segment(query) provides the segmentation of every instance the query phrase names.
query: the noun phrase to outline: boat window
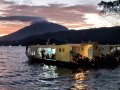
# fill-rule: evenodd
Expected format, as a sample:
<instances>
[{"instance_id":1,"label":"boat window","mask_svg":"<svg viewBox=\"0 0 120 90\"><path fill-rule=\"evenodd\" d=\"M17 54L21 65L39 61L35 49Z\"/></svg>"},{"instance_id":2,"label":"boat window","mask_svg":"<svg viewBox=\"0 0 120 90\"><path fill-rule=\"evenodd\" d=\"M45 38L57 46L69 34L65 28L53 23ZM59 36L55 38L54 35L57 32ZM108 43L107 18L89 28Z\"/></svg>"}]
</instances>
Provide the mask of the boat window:
<instances>
[{"instance_id":1,"label":"boat window","mask_svg":"<svg viewBox=\"0 0 120 90\"><path fill-rule=\"evenodd\" d=\"M62 48L62 52L66 51L64 50L66 49Z\"/></svg>"},{"instance_id":2,"label":"boat window","mask_svg":"<svg viewBox=\"0 0 120 90\"><path fill-rule=\"evenodd\" d=\"M59 52L61 52L61 48L59 48Z\"/></svg>"}]
</instances>

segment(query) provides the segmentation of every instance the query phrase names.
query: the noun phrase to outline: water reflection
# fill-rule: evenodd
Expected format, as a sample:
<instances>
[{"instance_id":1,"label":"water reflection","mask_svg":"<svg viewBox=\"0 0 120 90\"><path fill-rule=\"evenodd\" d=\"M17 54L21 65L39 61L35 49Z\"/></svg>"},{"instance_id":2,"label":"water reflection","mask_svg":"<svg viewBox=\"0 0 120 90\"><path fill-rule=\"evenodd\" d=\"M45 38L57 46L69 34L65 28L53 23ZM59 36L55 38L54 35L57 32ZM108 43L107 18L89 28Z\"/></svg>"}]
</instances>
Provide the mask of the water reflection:
<instances>
[{"instance_id":1,"label":"water reflection","mask_svg":"<svg viewBox=\"0 0 120 90\"><path fill-rule=\"evenodd\" d=\"M73 87L70 89L75 90L86 90L90 89L90 88L86 82L88 79L88 77L89 71L81 70L80 71L74 74L75 83Z\"/></svg>"},{"instance_id":2,"label":"water reflection","mask_svg":"<svg viewBox=\"0 0 120 90\"><path fill-rule=\"evenodd\" d=\"M42 79L46 78L44 79L53 78L57 78L58 76L58 74L56 72L55 74L56 66L52 66L44 65L42 68L43 72L44 73L40 74L40 76Z\"/></svg>"}]
</instances>

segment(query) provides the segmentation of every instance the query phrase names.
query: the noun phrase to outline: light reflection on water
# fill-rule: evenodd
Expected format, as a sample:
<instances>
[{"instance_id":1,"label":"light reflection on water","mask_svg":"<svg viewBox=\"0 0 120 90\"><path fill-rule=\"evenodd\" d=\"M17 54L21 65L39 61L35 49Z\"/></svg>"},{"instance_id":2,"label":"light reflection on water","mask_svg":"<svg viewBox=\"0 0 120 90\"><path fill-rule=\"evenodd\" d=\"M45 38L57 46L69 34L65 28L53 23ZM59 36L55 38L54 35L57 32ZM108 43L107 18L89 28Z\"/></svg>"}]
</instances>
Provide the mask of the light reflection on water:
<instances>
[{"instance_id":1,"label":"light reflection on water","mask_svg":"<svg viewBox=\"0 0 120 90\"><path fill-rule=\"evenodd\" d=\"M53 66L50 66L42 64L30 64L27 62L28 60L25 54L25 47L0 47L0 90L119 90L120 88L120 67L119 67L115 69L108 69L110 70L105 69L93 70L84 70L80 69L75 71L76 70L70 70L70 69Z\"/></svg>"},{"instance_id":2,"label":"light reflection on water","mask_svg":"<svg viewBox=\"0 0 120 90\"><path fill-rule=\"evenodd\" d=\"M87 78L87 73L90 71L82 71L82 70L79 72L74 74L74 78L76 81L74 85L74 88L71 89L75 90L79 90L77 89L84 90L88 89L88 86L84 83L85 79L86 81L88 77Z\"/></svg>"}]
</instances>

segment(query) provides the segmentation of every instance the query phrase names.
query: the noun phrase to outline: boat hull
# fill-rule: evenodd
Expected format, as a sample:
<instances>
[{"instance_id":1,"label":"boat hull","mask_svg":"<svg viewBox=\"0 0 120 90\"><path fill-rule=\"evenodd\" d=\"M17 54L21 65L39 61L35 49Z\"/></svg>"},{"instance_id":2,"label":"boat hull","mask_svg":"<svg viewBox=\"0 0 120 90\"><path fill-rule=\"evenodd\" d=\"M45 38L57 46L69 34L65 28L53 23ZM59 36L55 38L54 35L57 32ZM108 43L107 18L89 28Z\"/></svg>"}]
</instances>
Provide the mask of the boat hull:
<instances>
[{"instance_id":1,"label":"boat hull","mask_svg":"<svg viewBox=\"0 0 120 90\"><path fill-rule=\"evenodd\" d=\"M79 68L80 66L80 64L71 62L58 61L53 59L42 59L36 58L32 56L28 56L29 62L32 63L42 63L48 65L53 65L63 67L73 68L71 69L75 68Z\"/></svg>"}]
</instances>

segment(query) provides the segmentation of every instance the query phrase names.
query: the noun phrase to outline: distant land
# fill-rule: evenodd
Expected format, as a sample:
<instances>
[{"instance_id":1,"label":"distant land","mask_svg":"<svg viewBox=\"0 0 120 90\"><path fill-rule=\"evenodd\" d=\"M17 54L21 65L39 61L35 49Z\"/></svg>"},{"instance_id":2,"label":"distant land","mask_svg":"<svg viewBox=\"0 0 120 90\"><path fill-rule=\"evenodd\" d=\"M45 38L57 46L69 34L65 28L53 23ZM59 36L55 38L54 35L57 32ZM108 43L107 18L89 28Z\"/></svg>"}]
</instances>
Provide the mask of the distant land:
<instances>
[{"instance_id":1,"label":"distant land","mask_svg":"<svg viewBox=\"0 0 120 90\"><path fill-rule=\"evenodd\" d=\"M13 33L6 36L1 37L0 40L0 45L29 45L42 44L46 44L49 38L49 44L60 44L73 43L77 43L92 42L96 42L100 44L120 44L120 28L119 26L113 27L108 27L110 28L104 27L100 28L96 28L81 30L70 30L67 28L61 25L50 22L42 22L38 23L35 23L31 25L19 30L19 31Z\"/></svg>"}]
</instances>

